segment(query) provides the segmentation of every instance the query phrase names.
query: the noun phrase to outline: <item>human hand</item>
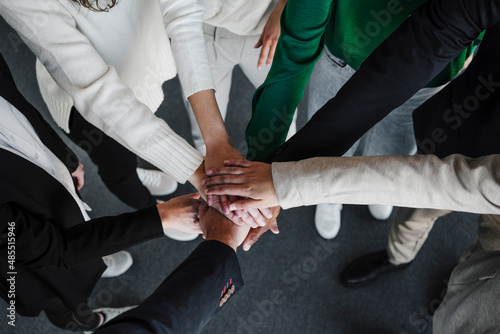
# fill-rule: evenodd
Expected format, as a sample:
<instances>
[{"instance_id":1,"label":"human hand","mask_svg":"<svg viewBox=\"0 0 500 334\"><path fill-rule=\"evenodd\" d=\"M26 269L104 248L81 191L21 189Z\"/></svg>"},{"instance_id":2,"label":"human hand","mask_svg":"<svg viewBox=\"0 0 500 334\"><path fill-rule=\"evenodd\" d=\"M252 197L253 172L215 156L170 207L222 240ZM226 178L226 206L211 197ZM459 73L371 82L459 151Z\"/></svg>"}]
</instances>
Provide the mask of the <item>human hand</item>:
<instances>
[{"instance_id":1,"label":"human hand","mask_svg":"<svg viewBox=\"0 0 500 334\"><path fill-rule=\"evenodd\" d=\"M268 66L272 63L279 38L280 34L280 20L283 8L279 3L273 12L272 12L267 21L260 38L254 48L262 47L257 64L257 68L261 69L265 61Z\"/></svg>"},{"instance_id":2,"label":"human hand","mask_svg":"<svg viewBox=\"0 0 500 334\"><path fill-rule=\"evenodd\" d=\"M202 233L199 223L198 212L199 214L200 199L199 201L200 193L194 193L192 194L186 195L174 198L157 206L157 207L162 223L164 229L168 228L177 230L188 233Z\"/></svg>"},{"instance_id":3,"label":"human hand","mask_svg":"<svg viewBox=\"0 0 500 334\"><path fill-rule=\"evenodd\" d=\"M279 204L273 182L271 165L265 163L242 160L224 160L225 167L208 169L206 174L210 177L200 182L205 187L204 190L207 195L225 195L245 197L246 198L231 202L229 206L229 210L247 210L279 206ZM265 217L270 218L267 212Z\"/></svg>"},{"instance_id":4,"label":"human hand","mask_svg":"<svg viewBox=\"0 0 500 334\"><path fill-rule=\"evenodd\" d=\"M230 141L224 140L220 141L209 146L207 143L207 153L205 159L205 171L215 168L222 167L224 166L224 161L229 159L246 160L240 152L233 147ZM228 197L221 193L220 198L220 202L222 206L222 212L229 215L229 202ZM210 207L216 200L211 196L207 196L207 202Z\"/></svg>"},{"instance_id":5,"label":"human hand","mask_svg":"<svg viewBox=\"0 0 500 334\"><path fill-rule=\"evenodd\" d=\"M237 247L242 244L249 232L249 227L245 225L243 226L239 226L234 224L225 217L219 212L213 208L209 207L205 202L202 202L199 209L200 226L203 232L204 238L207 240L217 240L226 244L231 247L236 251Z\"/></svg>"},{"instance_id":6,"label":"human hand","mask_svg":"<svg viewBox=\"0 0 500 334\"><path fill-rule=\"evenodd\" d=\"M84 172L82 163L79 163L79 165L76 170L72 173L71 172L72 177L76 180L76 184L77 190L79 190L83 187L84 183Z\"/></svg>"},{"instance_id":7,"label":"human hand","mask_svg":"<svg viewBox=\"0 0 500 334\"><path fill-rule=\"evenodd\" d=\"M273 214L271 218L267 220L266 226L251 229L243 242L243 250L248 251L254 243L255 244L259 240L260 236L266 232L270 229L274 234L279 234L279 230L277 225L277 221L276 219L280 212L280 207L278 206L270 209Z\"/></svg>"}]
</instances>

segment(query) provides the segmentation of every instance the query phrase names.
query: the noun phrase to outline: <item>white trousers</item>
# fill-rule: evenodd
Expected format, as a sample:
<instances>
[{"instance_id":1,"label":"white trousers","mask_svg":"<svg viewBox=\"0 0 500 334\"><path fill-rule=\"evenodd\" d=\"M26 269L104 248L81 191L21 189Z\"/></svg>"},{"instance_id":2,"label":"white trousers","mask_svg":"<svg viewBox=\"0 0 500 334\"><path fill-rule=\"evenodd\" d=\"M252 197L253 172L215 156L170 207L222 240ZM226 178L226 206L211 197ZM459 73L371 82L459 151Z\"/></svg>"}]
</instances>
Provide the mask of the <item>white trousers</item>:
<instances>
[{"instance_id":1,"label":"white trousers","mask_svg":"<svg viewBox=\"0 0 500 334\"><path fill-rule=\"evenodd\" d=\"M210 64L216 90L215 96L223 119L225 119L228 106L232 80L232 71L237 64L255 88L261 85L264 81L270 69L270 66L264 65L259 71L257 64L261 49L255 49L254 45L259 41L260 35L250 36L241 36L224 29L205 24L203 26L208 59ZM190 118L193 138L195 146L202 154L206 154L206 148L198 125L193 111L188 101L185 100L187 110ZM296 113L289 131L289 136L296 132ZM251 101L249 101L249 109L251 109Z\"/></svg>"}]
</instances>

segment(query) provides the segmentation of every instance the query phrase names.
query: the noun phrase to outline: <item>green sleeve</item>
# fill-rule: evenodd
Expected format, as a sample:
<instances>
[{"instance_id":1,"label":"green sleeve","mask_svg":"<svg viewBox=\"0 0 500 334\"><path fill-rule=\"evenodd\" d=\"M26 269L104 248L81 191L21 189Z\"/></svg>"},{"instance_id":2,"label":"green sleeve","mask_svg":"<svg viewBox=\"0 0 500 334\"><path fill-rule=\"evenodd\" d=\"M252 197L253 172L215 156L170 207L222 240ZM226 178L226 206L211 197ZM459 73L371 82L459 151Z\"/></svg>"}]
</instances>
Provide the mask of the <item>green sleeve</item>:
<instances>
[{"instance_id":1,"label":"green sleeve","mask_svg":"<svg viewBox=\"0 0 500 334\"><path fill-rule=\"evenodd\" d=\"M246 139L248 146L247 159L252 160L263 161L285 141L296 107L301 100L306 86L315 64L322 52L324 44L324 34L331 12L332 0L289 0L283 12L281 19L281 34L271 69L265 81L255 92L252 104L252 117L246 131Z\"/></svg>"}]
</instances>

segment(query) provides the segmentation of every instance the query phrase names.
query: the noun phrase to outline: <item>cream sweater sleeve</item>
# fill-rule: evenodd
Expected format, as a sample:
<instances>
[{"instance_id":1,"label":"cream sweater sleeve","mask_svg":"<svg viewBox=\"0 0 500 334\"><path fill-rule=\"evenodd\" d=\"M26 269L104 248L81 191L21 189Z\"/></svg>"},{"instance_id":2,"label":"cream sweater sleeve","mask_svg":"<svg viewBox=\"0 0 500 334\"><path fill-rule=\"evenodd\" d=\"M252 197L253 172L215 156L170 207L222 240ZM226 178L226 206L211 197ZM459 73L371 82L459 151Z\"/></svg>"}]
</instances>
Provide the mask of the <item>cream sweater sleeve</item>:
<instances>
[{"instance_id":1,"label":"cream sweater sleeve","mask_svg":"<svg viewBox=\"0 0 500 334\"><path fill-rule=\"evenodd\" d=\"M210 89L215 89L206 50L202 27L204 8L199 4L198 0L160 0L160 5L165 25L167 36L169 37L180 81L186 98L199 91Z\"/></svg>"},{"instance_id":2,"label":"cream sweater sleeve","mask_svg":"<svg viewBox=\"0 0 500 334\"><path fill-rule=\"evenodd\" d=\"M338 157L308 159L297 162L273 163L272 168L273 180L280 204L284 209L298 206L325 203L366 204L378 204L420 208L443 209L488 214L500 214L500 155L493 155L472 159L459 155L452 155L444 159L440 159L432 155L420 156L392 156L337 158Z\"/></svg>"},{"instance_id":3,"label":"cream sweater sleeve","mask_svg":"<svg viewBox=\"0 0 500 334\"><path fill-rule=\"evenodd\" d=\"M87 120L139 156L153 164L173 177L179 182L184 183L201 164L203 157L183 139L176 134L164 121L158 118L143 104L138 101L131 89L122 82L113 67L107 65L88 40L76 27L73 17L58 0L33 1L23 0L5 0L0 3L0 13L4 18L18 33L47 69L59 86L72 96L76 107Z\"/></svg>"}]
</instances>

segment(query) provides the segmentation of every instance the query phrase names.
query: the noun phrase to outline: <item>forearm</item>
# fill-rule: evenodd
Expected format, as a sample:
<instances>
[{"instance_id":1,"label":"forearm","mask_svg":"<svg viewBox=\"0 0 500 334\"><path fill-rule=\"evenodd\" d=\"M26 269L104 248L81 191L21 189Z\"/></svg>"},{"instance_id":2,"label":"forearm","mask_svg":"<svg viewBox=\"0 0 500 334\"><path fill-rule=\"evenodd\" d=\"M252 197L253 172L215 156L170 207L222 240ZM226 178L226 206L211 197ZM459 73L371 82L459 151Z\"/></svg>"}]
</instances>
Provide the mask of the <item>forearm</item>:
<instances>
[{"instance_id":1,"label":"forearm","mask_svg":"<svg viewBox=\"0 0 500 334\"><path fill-rule=\"evenodd\" d=\"M342 88L337 95L321 108L302 129L283 146L283 150L272 155L271 161L294 161L319 156L341 156L368 130L395 108L403 103L424 86L477 37L483 30L497 23L500 17L500 10L495 0L487 0L478 2L441 0L443 1L429 1L415 11L399 28L374 50L348 82Z\"/></svg>"},{"instance_id":2,"label":"forearm","mask_svg":"<svg viewBox=\"0 0 500 334\"><path fill-rule=\"evenodd\" d=\"M188 99L192 107L202 134L203 138L208 150L211 148L215 147L221 143L231 143L228 135L215 98L215 91L211 89L209 90L204 90L191 95Z\"/></svg>"},{"instance_id":3,"label":"forearm","mask_svg":"<svg viewBox=\"0 0 500 334\"><path fill-rule=\"evenodd\" d=\"M471 159L458 155L452 155L442 160L429 154L429 156L395 156L336 158L316 158L295 162L273 164L273 180L280 204L285 208L323 203L368 204L377 204L407 207L442 209L488 214L500 214L500 155L492 155L476 159Z\"/></svg>"},{"instance_id":4,"label":"forearm","mask_svg":"<svg viewBox=\"0 0 500 334\"><path fill-rule=\"evenodd\" d=\"M170 41L180 82L186 99L198 92L215 88L212 78L210 66L207 55L202 27L204 9L197 0L160 0L160 5L166 31Z\"/></svg>"},{"instance_id":5,"label":"forearm","mask_svg":"<svg viewBox=\"0 0 500 334\"><path fill-rule=\"evenodd\" d=\"M183 263L175 269L151 295L137 307L121 315L99 329L95 332L100 334L111 333L128 333L137 331L143 333L198 333L215 315L223 306L221 302L221 293L231 288L232 292L227 296L234 296L244 285L237 257L232 248L218 241L205 241L199 245Z\"/></svg>"},{"instance_id":6,"label":"forearm","mask_svg":"<svg viewBox=\"0 0 500 334\"><path fill-rule=\"evenodd\" d=\"M63 251L64 266L68 267L93 259L99 258L131 247L149 240L164 236L162 225L157 209L153 206L136 212L128 213L117 216L105 217L91 220L80 224L70 229L65 229L61 230L62 239L64 244Z\"/></svg>"},{"instance_id":7,"label":"forearm","mask_svg":"<svg viewBox=\"0 0 500 334\"><path fill-rule=\"evenodd\" d=\"M53 0L45 2L21 1L8 0L0 4L0 14L15 29L48 71L57 84L72 97L76 108L87 120L140 157L150 162L182 183L197 169L203 157L183 139L177 135L164 121L154 116L149 108L138 100L132 90L121 79L114 68L108 65L87 38L77 29L75 20L61 2ZM32 20L33 16L46 18L43 24Z\"/></svg>"},{"instance_id":8,"label":"forearm","mask_svg":"<svg viewBox=\"0 0 500 334\"><path fill-rule=\"evenodd\" d=\"M248 159L262 161L280 145L285 141L296 108L302 97L315 63L320 56L323 49L323 34L330 15L331 0L315 1L305 1L299 0L288 3L281 17L281 33L271 69L265 81L255 92L252 105L253 112L252 117L246 131L246 138L249 148Z\"/></svg>"},{"instance_id":9,"label":"forearm","mask_svg":"<svg viewBox=\"0 0 500 334\"><path fill-rule=\"evenodd\" d=\"M44 267L70 267L94 259L102 257L164 235L161 221L156 207L147 208L136 212L123 214L118 216L100 218L81 223L72 228L62 229L47 219L29 213L11 203L0 206L0 215L2 227L2 232L8 232L9 226L16 237L17 263L21 265L39 268ZM0 248L7 248L6 244L2 244Z\"/></svg>"},{"instance_id":10,"label":"forearm","mask_svg":"<svg viewBox=\"0 0 500 334\"><path fill-rule=\"evenodd\" d=\"M279 14L281 16L282 13L284 8L288 2L288 0L279 0L274 10L274 13Z\"/></svg>"}]
</instances>

